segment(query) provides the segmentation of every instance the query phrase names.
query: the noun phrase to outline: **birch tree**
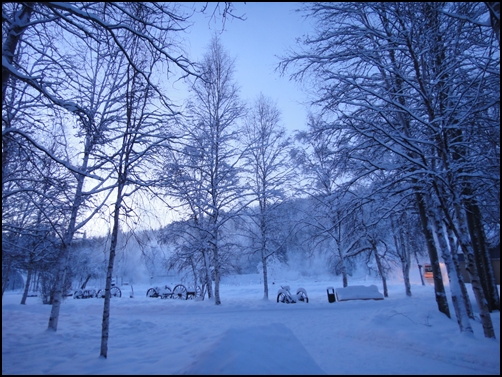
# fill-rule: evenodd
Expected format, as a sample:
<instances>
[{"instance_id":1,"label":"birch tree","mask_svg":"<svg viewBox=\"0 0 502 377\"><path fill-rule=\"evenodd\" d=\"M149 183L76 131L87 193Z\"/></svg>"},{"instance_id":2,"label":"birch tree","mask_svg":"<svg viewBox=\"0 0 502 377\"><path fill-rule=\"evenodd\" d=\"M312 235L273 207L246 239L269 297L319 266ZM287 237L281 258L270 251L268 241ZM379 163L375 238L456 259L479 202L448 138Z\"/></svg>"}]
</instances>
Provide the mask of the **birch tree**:
<instances>
[{"instance_id":1,"label":"birch tree","mask_svg":"<svg viewBox=\"0 0 502 377\"><path fill-rule=\"evenodd\" d=\"M162 149L169 148L169 141L173 136L169 127L173 116L169 106L160 110L154 103L154 99L159 99L156 94L152 76L160 55L156 50L152 51L143 45L140 38L136 36L128 41L123 39L123 44L127 46L132 55L132 59L125 67L124 107L120 109L122 114L114 125L113 130L116 140L109 146L117 148L107 157L114 166L112 174L115 182L114 187L115 198L113 204L109 254L107 269L103 312L100 357L108 358L108 344L110 325L111 293L112 281L119 234L121 224L133 208L127 204L126 199L142 188L147 189L156 184L157 179L148 173L149 169L156 161L155 157ZM135 25L138 30L146 31L145 25L148 21L148 8L141 4L130 4L130 10L135 18L131 26ZM120 37L126 38L127 34Z\"/></svg>"},{"instance_id":2,"label":"birch tree","mask_svg":"<svg viewBox=\"0 0 502 377\"><path fill-rule=\"evenodd\" d=\"M63 285L72 238L78 228L84 226L92 216L77 224L77 220L84 201L90 198L90 193L105 189L101 185L105 180L93 173L98 166L90 167L90 163L98 160L92 155L96 146L104 141L104 129L108 126L115 108L105 101L113 100L117 88L107 84L117 78L112 72L106 72L99 67L93 72L83 69L84 74L89 73L94 82L83 97L78 98L75 88L80 89L77 85L71 86L72 78L78 75L80 66L71 63L69 55L60 55L59 48L64 43L63 36L76 43L66 45L69 51L78 52L85 42L114 45L116 59L126 61L130 58L130 53L118 36L121 30L128 34L137 36L161 55L165 61L178 62L181 70L188 72L189 62L182 57L171 57L163 36L164 32L172 30L170 7L150 5L150 15L155 22L147 23L146 30L141 31L127 25L128 13L120 3L79 5L67 4L10 3L1 5L5 15L2 22L3 29L2 60L2 109L6 107L9 87L15 89L19 82L25 83L34 94L32 98L39 96L54 110L59 109L80 126L79 134L84 141L82 160L76 162L70 158L61 158L53 153L38 139L16 127L3 123L2 136L3 151L2 160L2 171L12 160L9 155L11 135L17 135L67 169L75 175L74 197L70 199L68 221L65 231L61 235L62 245L57 283ZM63 291L60 285L56 290L48 328L56 331ZM97 179L97 185L87 193L84 185L86 178ZM44 75L39 75L31 67L42 61L45 65ZM19 51L24 51L32 59L23 59ZM97 56L88 56L92 65ZM99 209L98 205L90 214L96 213ZM183 22L184 15L175 21ZM103 72L104 76L92 76ZM99 91L106 88L110 91Z\"/></svg>"},{"instance_id":3,"label":"birch tree","mask_svg":"<svg viewBox=\"0 0 502 377\"><path fill-rule=\"evenodd\" d=\"M212 254L214 277L214 299L216 305L220 305L221 301L219 288L222 265L222 253L224 249L222 241L222 232L225 225L242 207L242 189L238 178L239 166L243 153L239 148L238 123L245 113L245 106L239 101L238 90L233 78L234 63L224 50L221 43L217 37L213 37L208 49L201 62L201 79L194 82L191 87L192 98L187 110L191 118L188 124L188 138L196 157L198 174L201 182L199 191L204 199L199 209L208 226L204 230L207 235L208 247Z\"/></svg>"},{"instance_id":4,"label":"birch tree","mask_svg":"<svg viewBox=\"0 0 502 377\"><path fill-rule=\"evenodd\" d=\"M244 128L244 142L248 151L245 159L249 176L248 185L252 192L252 196L257 205L256 215L251 214L251 220L254 225L250 230L254 235L252 249L259 254L263 270L264 298L268 300L269 289L268 284L267 263L268 259L278 254L283 250L286 239L279 237L281 234L277 225L281 223L279 206L286 196L287 183L292 177L288 148L290 143L285 135L285 129L279 126L280 112L272 101L261 94L256 101L249 115Z\"/></svg>"},{"instance_id":5,"label":"birch tree","mask_svg":"<svg viewBox=\"0 0 502 377\"><path fill-rule=\"evenodd\" d=\"M204 178L203 162L204 158L203 145L195 135L190 134L188 145L184 147L174 148L165 154L162 169L159 173L163 180L162 187L169 196L180 203L180 211L186 219L178 224L173 224L164 229L159 237L159 243L175 246L175 253L166 261L168 269L177 266L182 268L192 261L200 259L201 267L201 282L206 285L209 299L213 298L212 281L212 272L213 261L208 239L209 235L206 211L209 195L205 188L208 183Z\"/></svg>"},{"instance_id":6,"label":"birch tree","mask_svg":"<svg viewBox=\"0 0 502 377\"><path fill-rule=\"evenodd\" d=\"M68 220L64 230L59 235L62 243L53 304L49 321L49 329L56 331L62 295L62 286L67 269L72 240L76 231L84 226L100 209L106 198L89 211L87 217L81 217L84 206L98 192L111 192L111 187L105 187L106 175L113 171L109 166L113 159L97 147L111 143L113 136L105 134L109 126L116 121L117 101L124 78L116 75L121 70L109 71L102 60L94 65L101 57L91 54L78 63L73 60L83 46L86 52L92 43L107 47L109 68L113 69L127 62L136 74L148 82L151 89L158 94L158 100L172 113L172 104L161 92L151 79L151 71L142 70L127 42L135 38L156 56L156 66L162 65L182 76L194 74L192 64L173 40L174 34L183 30L192 11L178 4L152 3L133 4L123 3L6 3L1 5L3 10L2 27L3 31L2 56L2 110L8 107L9 90L15 91L21 82L28 88L32 99L27 105L33 107L41 103L53 112L59 112L76 125L77 135L84 147L74 155L69 152L63 158L51 152L43 141L19 128L17 124L2 122L2 186L5 182L4 175L14 163L11 153L11 138L15 135L69 171L74 175L74 186L68 201ZM231 14L232 4L225 4L222 17ZM135 16L134 8L142 13L141 17ZM41 63L43 67L38 71L33 68ZM20 55L21 51L26 51L27 59ZM50 118L50 110L42 116ZM34 121L40 121L41 116L37 114ZM88 57L91 68L85 66ZM87 80L88 87L79 84ZM79 90L86 92L83 96L79 95ZM96 174L99 168L103 175Z\"/></svg>"},{"instance_id":7,"label":"birch tree","mask_svg":"<svg viewBox=\"0 0 502 377\"><path fill-rule=\"evenodd\" d=\"M405 241L406 232L407 227L403 224L404 226L400 225L406 221L406 215L404 212L399 219L394 220L391 216L391 227L393 235L396 253L401 263L402 267L403 275L405 286L405 291L407 296L412 296L411 287L409 274L411 261L411 250L408 249L411 247L410 243Z\"/></svg>"},{"instance_id":8,"label":"birch tree","mask_svg":"<svg viewBox=\"0 0 502 377\"><path fill-rule=\"evenodd\" d=\"M349 267L351 256L359 254L361 250L361 236L365 234L357 212L362 203L350 203L350 194L345 183L351 178L351 172L346 166L351 164L346 154L341 152L337 153L336 144L340 149L350 141L342 133L337 134L338 138L331 134L323 133L322 130L326 124L322 117L311 115L309 119L309 131L297 133L297 140L301 142L302 146L294 152L295 161L301 168L301 172L306 178L306 183L299 188L303 194L307 194L311 202L311 207L307 211L303 220L304 225L309 229L310 239L315 249L329 250L329 262L332 270L337 274L341 274L344 288L348 286Z\"/></svg>"},{"instance_id":9,"label":"birch tree","mask_svg":"<svg viewBox=\"0 0 502 377\"><path fill-rule=\"evenodd\" d=\"M436 232L442 232L435 224L436 219L443 219L455 235L469 259L471 275L477 275L475 255L483 256L482 252L473 250L465 215L469 211L466 201L481 194L481 190L469 190L486 181L484 188L490 187L500 179L491 169L493 159L492 150L483 152L477 149L478 144L462 137L463 132L480 137L485 134L469 126L480 122L477 113L483 113L483 126L490 130L498 124L497 116L490 116L500 94L492 90L497 86L499 61L494 52L494 40L489 38L478 39L480 33L474 33L472 24L464 20L485 17L486 9L478 4L467 3L387 4L337 4L318 3L307 6L310 14L319 20L319 35L304 40L308 50L283 59L282 68L298 63L299 68L293 75L299 79L307 75L318 79L319 96L317 102L325 113L339 119L334 124L354 133L401 158L400 169L407 174L410 186L416 193L418 207L434 270L436 296L439 310L449 315L443 288L439 278L439 264L436 251L438 246L443 256L450 257L447 243L435 244ZM480 310L486 337L493 337L493 330L479 276L475 276L472 286ZM449 14L464 15L463 19Z\"/></svg>"}]
</instances>

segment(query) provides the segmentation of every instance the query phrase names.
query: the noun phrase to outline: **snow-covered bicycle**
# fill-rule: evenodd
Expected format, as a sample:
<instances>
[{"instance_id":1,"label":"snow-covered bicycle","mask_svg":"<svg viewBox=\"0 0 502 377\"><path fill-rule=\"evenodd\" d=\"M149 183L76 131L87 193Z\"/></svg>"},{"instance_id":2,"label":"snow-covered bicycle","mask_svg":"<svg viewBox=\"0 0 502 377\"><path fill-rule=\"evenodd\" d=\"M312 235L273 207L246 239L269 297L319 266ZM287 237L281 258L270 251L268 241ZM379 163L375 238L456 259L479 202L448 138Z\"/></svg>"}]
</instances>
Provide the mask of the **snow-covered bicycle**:
<instances>
[{"instance_id":1,"label":"snow-covered bicycle","mask_svg":"<svg viewBox=\"0 0 502 377\"><path fill-rule=\"evenodd\" d=\"M122 293L119 287L115 286L112 286L110 289L110 297L121 297ZM103 288L104 289L99 289L96 295L97 298L105 298L105 289Z\"/></svg>"},{"instance_id":2,"label":"snow-covered bicycle","mask_svg":"<svg viewBox=\"0 0 502 377\"><path fill-rule=\"evenodd\" d=\"M277 302L286 303L290 303L303 302L308 303L308 298L306 290L303 288L298 288L297 291L296 295L292 295L290 291L290 287L286 285L287 286L281 286L281 289L279 289L277 297Z\"/></svg>"},{"instance_id":3,"label":"snow-covered bicycle","mask_svg":"<svg viewBox=\"0 0 502 377\"><path fill-rule=\"evenodd\" d=\"M148 289L146 295L148 297L155 298L159 297L162 299L168 299L166 298L175 299L179 299L183 300L194 299L200 297L204 298L204 284L202 288L200 286L194 287L187 287L182 284L178 284L172 289L166 285L162 288L157 286Z\"/></svg>"}]
</instances>

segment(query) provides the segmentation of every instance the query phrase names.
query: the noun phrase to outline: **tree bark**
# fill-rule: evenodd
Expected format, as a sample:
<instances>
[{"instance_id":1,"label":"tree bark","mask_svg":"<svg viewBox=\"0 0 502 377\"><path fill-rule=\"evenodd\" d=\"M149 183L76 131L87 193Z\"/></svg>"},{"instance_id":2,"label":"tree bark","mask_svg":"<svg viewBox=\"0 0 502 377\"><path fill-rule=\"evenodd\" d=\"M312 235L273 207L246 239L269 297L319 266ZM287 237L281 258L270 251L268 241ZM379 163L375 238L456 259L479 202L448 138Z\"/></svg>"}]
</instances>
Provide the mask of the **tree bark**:
<instances>
[{"instance_id":1,"label":"tree bark","mask_svg":"<svg viewBox=\"0 0 502 377\"><path fill-rule=\"evenodd\" d=\"M205 270L205 280L207 288L208 298L209 299L213 298L212 280L210 266L209 255L208 251L204 250L203 253L204 262Z\"/></svg>"},{"instance_id":2,"label":"tree bark","mask_svg":"<svg viewBox=\"0 0 502 377\"><path fill-rule=\"evenodd\" d=\"M7 30L6 37L2 44L2 58L5 58L8 65L12 66L16 52L17 46L22 35L29 25L30 20L33 9L33 3L22 3L22 9L11 16L12 26ZM4 104L8 80L10 79L11 74L8 68L2 67L2 109Z\"/></svg>"},{"instance_id":3,"label":"tree bark","mask_svg":"<svg viewBox=\"0 0 502 377\"><path fill-rule=\"evenodd\" d=\"M2 266L2 297L8 285L9 276L11 271L12 261L9 257L9 260L6 267Z\"/></svg>"},{"instance_id":4,"label":"tree bark","mask_svg":"<svg viewBox=\"0 0 502 377\"><path fill-rule=\"evenodd\" d=\"M59 266L57 272L54 295L48 327L48 330L57 331L60 308L63 298L64 285L71 244L75 233L77 217L83 199L82 195L85 177L84 175L80 174L77 177L77 185L71 208L71 212L69 224L64 237L62 244L58 262ZM90 153L93 143L93 135L87 135L85 143L83 163L81 168L82 172L87 170Z\"/></svg>"},{"instance_id":5,"label":"tree bark","mask_svg":"<svg viewBox=\"0 0 502 377\"><path fill-rule=\"evenodd\" d=\"M214 275L215 281L214 292L215 304L217 305L221 305L220 290L220 278L219 257L219 252L217 244L217 237L215 240L215 244L213 245L214 267Z\"/></svg>"},{"instance_id":6,"label":"tree bark","mask_svg":"<svg viewBox=\"0 0 502 377\"><path fill-rule=\"evenodd\" d=\"M82 291L84 289L85 289L86 286L91 277L91 275L89 274L81 286Z\"/></svg>"},{"instance_id":7,"label":"tree bark","mask_svg":"<svg viewBox=\"0 0 502 377\"><path fill-rule=\"evenodd\" d=\"M421 221L422 229L425 237L431 265L433 271L435 295L439 311L445 314L449 318L451 318L449 307L447 300L441 272L439 262L438 252L436 248L433 234L430 228L429 220L427 216L423 195L416 191L417 204Z\"/></svg>"},{"instance_id":8,"label":"tree bark","mask_svg":"<svg viewBox=\"0 0 502 377\"><path fill-rule=\"evenodd\" d=\"M458 272L455 266L442 229L442 224L439 219L439 215L436 210L431 209L430 213L431 224L439 244L438 246L441 251L441 254L446 266L450 287L452 301L458 325L461 332L465 331L469 333L473 333L473 330L470 324L463 296L460 288Z\"/></svg>"},{"instance_id":9,"label":"tree bark","mask_svg":"<svg viewBox=\"0 0 502 377\"><path fill-rule=\"evenodd\" d=\"M474 320L474 314L472 306L465 284L462 272L458 258L457 248L456 245L456 241L453 235L453 231L447 226L447 231L453 263L455 267L457 273L458 281L461 291L468 317Z\"/></svg>"},{"instance_id":10,"label":"tree bark","mask_svg":"<svg viewBox=\"0 0 502 377\"><path fill-rule=\"evenodd\" d=\"M26 300L28 295L29 289L31 283L32 277L32 268L28 268L27 275L27 277L25 285L21 302L22 306L26 304Z\"/></svg>"},{"instance_id":11,"label":"tree bark","mask_svg":"<svg viewBox=\"0 0 502 377\"><path fill-rule=\"evenodd\" d=\"M412 296L410 280L409 276L410 266L410 254L406 245L405 241L403 237L403 233L400 228L395 226L394 219L390 217L396 251L399 257L401 264L403 274L403 278L405 286L405 292L407 296Z\"/></svg>"},{"instance_id":12,"label":"tree bark","mask_svg":"<svg viewBox=\"0 0 502 377\"><path fill-rule=\"evenodd\" d=\"M467 255L467 271L469 274L471 281L471 285L479 308L481 320L485 337L490 338L495 338L495 333L488 306L481 284L476 266L474 253L470 243L466 238L468 234L468 230L466 228L463 214L459 204L454 203L456 219L458 224L458 232L454 232L458 238L465 255Z\"/></svg>"},{"instance_id":13,"label":"tree bark","mask_svg":"<svg viewBox=\"0 0 502 377\"><path fill-rule=\"evenodd\" d=\"M492 264L487 247L485 235L483 229L483 224L481 220L481 213L479 207L470 200L467 200L465 204L466 208L466 214L467 224L471 238L477 268L483 290L487 301L488 306L490 313L494 310L500 311L500 296L499 296Z\"/></svg>"},{"instance_id":14,"label":"tree bark","mask_svg":"<svg viewBox=\"0 0 502 377\"><path fill-rule=\"evenodd\" d=\"M262 254L262 262L263 272L264 292L264 300L268 300L269 299L268 280L267 261L267 258Z\"/></svg>"},{"instance_id":15,"label":"tree bark","mask_svg":"<svg viewBox=\"0 0 502 377\"><path fill-rule=\"evenodd\" d=\"M382 280L384 297L388 297L388 291L386 279L382 264L375 244L373 243L372 242L373 254L374 252L375 259L380 276Z\"/></svg>"},{"instance_id":16,"label":"tree bark","mask_svg":"<svg viewBox=\"0 0 502 377\"><path fill-rule=\"evenodd\" d=\"M107 358L109 331L110 308L111 298L110 292L113 275L114 261L116 253L116 249L118 238L120 215L120 210L123 198L122 194L124 185L124 183L120 183L118 188L117 197L115 204L113 220L114 222L111 237L110 251L107 269L105 292L103 312L100 357ZM122 180L122 177L118 178Z\"/></svg>"}]
</instances>

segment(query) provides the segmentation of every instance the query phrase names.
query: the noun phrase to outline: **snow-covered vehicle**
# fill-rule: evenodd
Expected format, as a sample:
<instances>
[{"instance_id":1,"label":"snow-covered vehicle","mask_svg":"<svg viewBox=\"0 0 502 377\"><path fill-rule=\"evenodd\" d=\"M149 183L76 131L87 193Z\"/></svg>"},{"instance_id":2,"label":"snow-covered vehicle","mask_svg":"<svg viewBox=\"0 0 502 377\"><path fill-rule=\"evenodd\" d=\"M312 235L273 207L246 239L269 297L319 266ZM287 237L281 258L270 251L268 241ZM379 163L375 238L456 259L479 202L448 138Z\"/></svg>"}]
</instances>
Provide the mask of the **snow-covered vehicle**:
<instances>
[{"instance_id":1,"label":"snow-covered vehicle","mask_svg":"<svg viewBox=\"0 0 502 377\"><path fill-rule=\"evenodd\" d=\"M195 288L191 287L187 288L182 284L177 284L172 290L167 284L163 288L157 286L149 288L145 296L155 298L159 297L162 299L166 299L166 298L187 300L188 299L193 299L199 297L204 297L204 293L203 289L199 285Z\"/></svg>"},{"instance_id":2,"label":"snow-covered vehicle","mask_svg":"<svg viewBox=\"0 0 502 377\"><path fill-rule=\"evenodd\" d=\"M121 297L122 293L119 287L115 286L112 286L110 289L110 293L111 297ZM97 298L104 298L105 296L105 289L103 288L104 289L99 289L96 295Z\"/></svg>"},{"instance_id":3,"label":"snow-covered vehicle","mask_svg":"<svg viewBox=\"0 0 502 377\"><path fill-rule=\"evenodd\" d=\"M96 297L96 290L91 288L87 288L85 289L77 289L73 294L73 298L76 299L83 299Z\"/></svg>"},{"instance_id":4,"label":"snow-covered vehicle","mask_svg":"<svg viewBox=\"0 0 502 377\"><path fill-rule=\"evenodd\" d=\"M170 296L172 293L172 289L167 285L163 286L165 287L157 287L159 286L152 287L148 289L146 295L147 297L156 298L160 297L163 298L167 298L163 296Z\"/></svg>"},{"instance_id":5,"label":"snow-covered vehicle","mask_svg":"<svg viewBox=\"0 0 502 377\"><path fill-rule=\"evenodd\" d=\"M297 291L296 295L292 295L290 291L290 287L286 285L287 286L281 286L281 289L279 289L277 297L277 302L286 303L290 303L303 302L308 303L308 298L306 290L303 288L298 288Z\"/></svg>"}]
</instances>

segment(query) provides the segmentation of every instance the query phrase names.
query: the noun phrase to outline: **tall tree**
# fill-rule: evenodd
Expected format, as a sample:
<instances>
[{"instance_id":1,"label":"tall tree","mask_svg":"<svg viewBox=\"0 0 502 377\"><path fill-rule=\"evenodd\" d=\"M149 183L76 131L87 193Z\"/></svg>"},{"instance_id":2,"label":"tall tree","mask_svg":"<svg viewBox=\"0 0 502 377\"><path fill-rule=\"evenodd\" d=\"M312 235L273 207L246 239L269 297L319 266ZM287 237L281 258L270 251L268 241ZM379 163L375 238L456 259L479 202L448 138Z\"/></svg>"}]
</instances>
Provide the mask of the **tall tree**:
<instances>
[{"instance_id":1,"label":"tall tree","mask_svg":"<svg viewBox=\"0 0 502 377\"><path fill-rule=\"evenodd\" d=\"M108 344L110 325L110 312L111 296L110 292L115 264L121 222L128 217L128 212L135 209L127 205L126 199L142 188L148 188L156 183L156 179L149 173L149 169L155 162L155 157L163 148L169 148L169 141L172 136L170 126L173 115L168 107L161 111L154 101L159 99L156 93L152 76L161 54L155 50L148 50L139 37L135 36L129 40L123 40L123 45L127 46L132 56L125 68L124 106L119 121L114 123L115 144L110 145L116 147L115 151L107 157L114 166L113 173L115 196L113 203L112 220L109 254L107 269L103 312L100 357L108 358ZM135 20L130 23L143 33L147 31L146 24L149 18L148 7L143 4L132 3L127 6Z\"/></svg>"},{"instance_id":2,"label":"tall tree","mask_svg":"<svg viewBox=\"0 0 502 377\"><path fill-rule=\"evenodd\" d=\"M350 201L351 194L346 183L351 177L351 172L348 167L351 163L346 153L340 152L350 141L343 133L334 135L323 132L326 123L321 116L310 115L309 120L309 131L297 133L297 140L301 143L301 147L293 152L295 161L300 168L307 182L297 188L303 195L307 194L311 202L311 207L306 211L303 222L309 231L310 239L314 248L328 251L331 270L342 275L343 286L347 288L351 257L358 254L363 249L367 247L362 245L361 238L365 233L357 212L362 204Z\"/></svg>"},{"instance_id":3,"label":"tall tree","mask_svg":"<svg viewBox=\"0 0 502 377\"><path fill-rule=\"evenodd\" d=\"M63 292L62 284L66 275L73 236L81 228L99 211L106 199L89 209L86 216L81 215L85 204L90 202L94 194L101 191L111 193L111 187L105 187L108 175L113 173L113 156L109 156L100 146L113 144L117 134L110 131L110 127L122 121L116 112L123 106L117 102L123 93L121 86L125 85L124 71L119 69L127 62L136 75L146 81L150 90L158 93L158 99L168 110L170 114L175 111L171 103L152 80L153 65L144 70L141 61L135 60L135 51L128 42L133 39L138 40L155 57L156 67L163 64L169 73L176 71L177 75L195 75L192 63L187 59L177 43L173 43L176 33L184 30L191 11L179 4L167 3L86 3L14 3L2 4L3 17L2 22L3 35L2 52L2 110L9 109L17 101L10 101L9 90L15 93L23 82L31 99L24 103L33 110L38 105L45 111L34 111L33 123L43 126L43 131L49 134L51 122L44 122L56 113L65 118L60 124L74 123L77 137L76 144L83 145L83 150L71 149L69 144L61 143L67 154L63 157L51 152L45 140L19 127L20 122L14 123L2 115L2 188L6 180L6 175L17 162L11 152L14 136L45 155L72 173L74 178L66 209L67 221L63 230L58 233L62 244L59 258L55 292L49 323L49 329L56 331ZM223 17L232 16L232 5L227 3L223 10ZM74 59L82 50L91 52L82 59ZM34 69L42 64L42 69ZM42 180L47 177L36 177Z\"/></svg>"},{"instance_id":4,"label":"tall tree","mask_svg":"<svg viewBox=\"0 0 502 377\"><path fill-rule=\"evenodd\" d=\"M107 43L96 43L92 40L82 45L84 51L89 55L90 59L88 66L82 68L82 75L73 81L75 85L75 95L80 93L79 100L87 108L87 115L79 115L76 127L79 136L83 139L83 148L72 152L67 151L67 161L79 167L72 171L74 178L74 189L68 197L69 217L65 230L60 236L62 244L60 252L56 284L48 328L53 331L57 331L59 318L59 314L64 292L64 283L68 270L73 239L77 231L83 228L103 207L111 194L114 183L108 180L113 165L106 155L105 146L109 137L113 137L111 133L110 127L116 120L118 112L121 107L121 95L125 82L125 76L119 67L124 63L122 58L115 59L114 51L108 49ZM86 207L94 198L96 193L104 192L104 197L85 212ZM71 149L71 145L66 145L66 149Z\"/></svg>"},{"instance_id":5,"label":"tall tree","mask_svg":"<svg viewBox=\"0 0 502 377\"><path fill-rule=\"evenodd\" d=\"M481 252L473 250L465 215L469 210L466 201L481 194L481 181L486 181L485 189L499 180L498 176L493 174L493 150L480 151L475 140L486 136L484 129L496 128L499 121L492 111L500 96L497 88L499 59L494 52L494 38L482 38L468 19L478 20L486 15L486 8L478 3L376 4L342 3L338 4L316 3L305 6L308 13L319 21L319 34L304 40L307 51L292 54L281 62L283 68L299 63L299 67L293 77L300 78L306 75L315 79L319 90L317 102L324 112L339 120L331 124L361 137L359 141L373 142L383 150L401 157L398 164L391 168L405 173L410 189L414 190L434 270L436 294L439 310L449 315L444 289L439 278L438 249L448 260L450 252L446 242L436 243L435 235L443 239L442 228L436 223L440 218L455 235L469 261L473 291L479 306L486 337L493 337L493 330L475 260L475 255L483 256ZM481 112L483 116L481 128L472 128L471 124L479 124ZM367 165L375 168L374 162L366 161ZM457 298L461 292L452 292ZM471 191L464 188L477 188ZM485 34L492 31L484 29Z\"/></svg>"},{"instance_id":6,"label":"tall tree","mask_svg":"<svg viewBox=\"0 0 502 377\"><path fill-rule=\"evenodd\" d=\"M188 108L191 119L188 125L189 138L192 150L195 154L201 183L200 190L204 193L201 214L205 219L208 247L212 254L215 286L214 293L215 304L220 305L221 301L219 288L221 275L222 263L221 253L224 249L221 238L223 227L241 208L242 189L238 178L239 166L243 153L238 144L239 137L238 122L245 114L245 108L238 97L238 89L233 79L234 63L230 58L217 37L213 37L208 49L201 62L201 78L194 81L191 88L192 98Z\"/></svg>"},{"instance_id":7,"label":"tall tree","mask_svg":"<svg viewBox=\"0 0 502 377\"><path fill-rule=\"evenodd\" d=\"M107 3L72 4L68 3L7 3L2 5L3 14L2 73L2 110L9 109L11 105L9 90L13 92L23 83L27 86L31 101L23 103L33 108L42 103L48 110L38 112L33 119L43 126L43 131L51 131L45 119L58 112L67 117L62 124L71 124L70 119L77 124L77 143L82 142L83 150L70 151L63 157L51 152L44 139L19 127L20 123L2 122L2 186L6 181L6 174L16 162L11 152L13 136L43 153L72 173L75 181L69 199L66 229L59 234L62 243L53 304L49 321L49 329L56 330L63 291L62 286L67 269L72 239L76 231L85 225L99 209L99 205L90 210L90 215L80 221L84 203L90 199L94 193L108 189L104 185L107 169L101 164L110 162L104 151L97 151L97 146L111 142L104 131L116 120L117 100L121 93L119 85L124 76L117 77L116 63L121 64L128 61L138 74L147 79L149 72L142 71L133 64L132 53L126 42L129 37L135 36L159 56L161 61L172 63L186 74L191 73L191 63L181 55L175 56L172 40L166 41L166 33L182 30L182 25L188 16L177 5L145 3L147 17L143 19L141 29L130 20L137 20L127 8L127 4ZM80 60L74 58L81 50L90 51L92 44L99 47ZM94 173L100 168L104 168L103 177ZM85 186L90 179L94 185L90 190ZM46 65L38 70L32 67ZM104 50L108 52L107 56L101 55ZM79 96L79 89L85 93ZM69 144L63 147L70 149Z\"/></svg>"},{"instance_id":8,"label":"tall tree","mask_svg":"<svg viewBox=\"0 0 502 377\"><path fill-rule=\"evenodd\" d=\"M249 176L247 181L252 193L252 197L258 206L255 215L251 214L251 220L254 225L250 230L255 236L253 240L253 251L259 254L263 271L264 299L268 299L269 289L268 285L267 262L269 258L279 255L284 249L285 239L280 237L276 224L281 224L279 207L286 195L287 183L291 180L292 172L289 156L289 142L285 134L285 129L279 125L280 119L280 112L271 100L261 94L256 101L247 119L244 129L244 142L248 151L245 159Z\"/></svg>"}]
</instances>

